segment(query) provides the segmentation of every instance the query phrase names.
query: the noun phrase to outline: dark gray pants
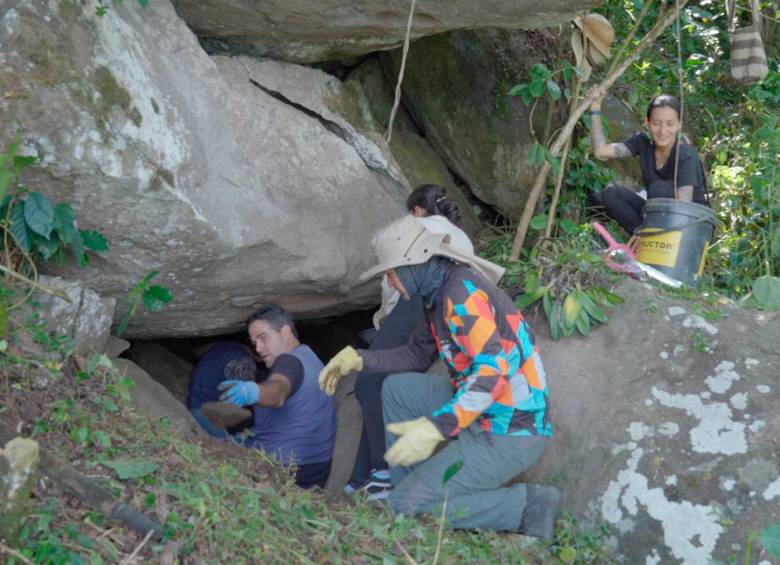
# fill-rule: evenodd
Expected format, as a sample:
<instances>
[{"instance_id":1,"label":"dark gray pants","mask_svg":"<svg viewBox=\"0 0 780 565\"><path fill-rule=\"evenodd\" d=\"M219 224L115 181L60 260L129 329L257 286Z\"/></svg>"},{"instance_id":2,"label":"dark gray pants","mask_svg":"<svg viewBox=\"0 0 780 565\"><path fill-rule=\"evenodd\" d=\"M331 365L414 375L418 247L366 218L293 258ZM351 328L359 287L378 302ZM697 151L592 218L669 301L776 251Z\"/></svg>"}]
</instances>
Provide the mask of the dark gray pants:
<instances>
[{"instance_id":1,"label":"dark gray pants","mask_svg":"<svg viewBox=\"0 0 780 565\"><path fill-rule=\"evenodd\" d=\"M538 460L549 439L544 436L500 436L484 431L477 424L473 424L428 459L411 467L391 467L391 478L394 489L389 499L394 511L408 515L440 512L444 499L443 475L448 467L461 459L464 463L462 469L447 484L447 518L452 527L462 529L480 529L500 531L516 531L520 526L526 499L526 488L524 484L504 485ZM454 391L447 377L420 373L405 373L390 376L385 380L382 393L385 424L428 416L451 399ZM385 439L388 447L396 440L396 436L388 433Z\"/></svg>"}]
</instances>

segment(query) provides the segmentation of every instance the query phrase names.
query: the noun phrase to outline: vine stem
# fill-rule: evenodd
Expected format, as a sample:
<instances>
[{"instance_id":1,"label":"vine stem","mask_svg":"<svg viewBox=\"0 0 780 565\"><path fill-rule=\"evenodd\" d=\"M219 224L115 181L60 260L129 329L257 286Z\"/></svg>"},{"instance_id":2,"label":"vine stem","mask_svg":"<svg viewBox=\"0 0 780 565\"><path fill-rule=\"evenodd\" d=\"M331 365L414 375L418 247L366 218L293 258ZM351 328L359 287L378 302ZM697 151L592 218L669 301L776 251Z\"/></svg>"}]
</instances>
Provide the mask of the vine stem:
<instances>
[{"instance_id":1,"label":"vine stem","mask_svg":"<svg viewBox=\"0 0 780 565\"><path fill-rule=\"evenodd\" d=\"M72 300L64 291L57 289L53 289L45 286L20 274L15 271L0 264L0 271L36 289L51 295L62 299L72 304Z\"/></svg>"},{"instance_id":2,"label":"vine stem","mask_svg":"<svg viewBox=\"0 0 780 565\"><path fill-rule=\"evenodd\" d=\"M545 237L550 237L551 235L558 202L566 169L566 162L568 154L572 141L573 132L567 139L563 148L559 171L556 181L555 190L553 195L553 199L551 204L545 231ZM570 104L570 110L575 106L579 95L580 86L581 82L579 77L575 77L572 96Z\"/></svg>"},{"instance_id":3,"label":"vine stem","mask_svg":"<svg viewBox=\"0 0 780 565\"><path fill-rule=\"evenodd\" d=\"M557 157L566 141L571 135L577 123L599 92L606 92L639 56L674 20L679 10L685 6L688 0L681 0L675 8L665 10L655 25L643 38L632 53L609 75L601 82L593 95L585 97L583 101L574 111L552 145L550 151L553 156ZM549 161L545 161L528 196L515 236L510 255L510 260L514 261L518 260L520 252L523 246L531 218L543 190L550 167Z\"/></svg>"}]
</instances>

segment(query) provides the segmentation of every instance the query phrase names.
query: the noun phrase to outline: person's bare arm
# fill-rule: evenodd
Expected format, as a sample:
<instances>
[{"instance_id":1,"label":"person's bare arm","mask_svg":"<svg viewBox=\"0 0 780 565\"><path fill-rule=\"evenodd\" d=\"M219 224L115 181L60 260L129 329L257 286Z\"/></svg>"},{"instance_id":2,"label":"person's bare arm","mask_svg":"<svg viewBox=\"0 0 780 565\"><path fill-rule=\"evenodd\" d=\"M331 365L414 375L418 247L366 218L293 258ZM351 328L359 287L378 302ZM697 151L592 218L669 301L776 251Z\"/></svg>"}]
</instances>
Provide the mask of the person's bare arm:
<instances>
[{"instance_id":1,"label":"person's bare arm","mask_svg":"<svg viewBox=\"0 0 780 565\"><path fill-rule=\"evenodd\" d=\"M690 185L686 185L684 186L678 186L676 194L676 199L681 201L688 202L692 202L693 195L693 191L694 187Z\"/></svg>"},{"instance_id":2,"label":"person's bare arm","mask_svg":"<svg viewBox=\"0 0 780 565\"><path fill-rule=\"evenodd\" d=\"M260 391L260 401L258 404L261 406L278 408L283 406L286 400L290 396L292 389L292 385L288 377L279 373L272 373L267 380L259 385Z\"/></svg>"},{"instance_id":3,"label":"person's bare arm","mask_svg":"<svg viewBox=\"0 0 780 565\"><path fill-rule=\"evenodd\" d=\"M591 116L591 134L592 150L595 157L600 160L617 159L625 159L633 157L632 153L624 143L607 143L603 130L601 109L601 105L606 93L598 90L597 84L588 91L588 96L595 96L592 101L590 106Z\"/></svg>"}]
</instances>

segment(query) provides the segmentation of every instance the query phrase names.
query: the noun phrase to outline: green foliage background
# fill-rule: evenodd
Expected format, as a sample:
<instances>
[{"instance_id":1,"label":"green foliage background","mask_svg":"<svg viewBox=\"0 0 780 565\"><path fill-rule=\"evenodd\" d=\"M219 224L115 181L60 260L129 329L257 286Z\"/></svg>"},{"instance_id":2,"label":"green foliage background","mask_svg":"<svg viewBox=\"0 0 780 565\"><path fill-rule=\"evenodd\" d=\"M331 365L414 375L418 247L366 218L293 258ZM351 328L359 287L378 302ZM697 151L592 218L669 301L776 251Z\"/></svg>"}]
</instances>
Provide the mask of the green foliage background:
<instances>
[{"instance_id":1,"label":"green foliage background","mask_svg":"<svg viewBox=\"0 0 780 565\"><path fill-rule=\"evenodd\" d=\"M752 282L762 276L780 274L780 229L777 219L780 214L780 161L777 156L780 151L780 48L780 8L773 2L761 2L764 17L763 34L770 67L769 75L760 83L746 86L736 83L730 76L730 36L723 3L712 0L698 0L691 3L682 11L680 35L682 56L684 111L684 129L703 156L709 172L709 186L714 208L724 225L710 251L708 269L711 284L733 296L743 296L751 290ZM620 80L613 92L630 103L638 117L644 117L645 106L653 96L663 93L679 95L676 30L673 26ZM610 19L617 32L616 43L626 34L644 4L639 1L607 2L602 13ZM737 2L740 25L749 24L749 15ZM640 27L637 37L641 37L655 18L651 16Z\"/></svg>"}]
</instances>

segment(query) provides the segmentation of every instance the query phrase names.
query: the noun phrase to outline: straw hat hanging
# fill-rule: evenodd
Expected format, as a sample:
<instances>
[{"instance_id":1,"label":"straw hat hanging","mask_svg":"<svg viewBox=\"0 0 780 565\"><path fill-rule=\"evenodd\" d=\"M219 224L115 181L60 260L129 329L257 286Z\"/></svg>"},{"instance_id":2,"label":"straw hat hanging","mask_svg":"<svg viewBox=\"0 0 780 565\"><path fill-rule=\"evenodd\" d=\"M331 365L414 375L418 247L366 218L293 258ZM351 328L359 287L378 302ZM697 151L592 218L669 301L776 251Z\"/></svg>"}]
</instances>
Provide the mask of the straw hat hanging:
<instances>
[{"instance_id":1,"label":"straw hat hanging","mask_svg":"<svg viewBox=\"0 0 780 565\"><path fill-rule=\"evenodd\" d=\"M580 79L582 82L586 82L590 76L592 68L585 55L585 43L586 39L578 28L572 32L571 41L571 45L575 58L575 62L576 66L579 70Z\"/></svg>"},{"instance_id":2,"label":"straw hat hanging","mask_svg":"<svg viewBox=\"0 0 780 565\"><path fill-rule=\"evenodd\" d=\"M592 65L599 65L610 57L611 53L611 46L614 40L615 33L613 28L609 21L603 16L599 14L592 13L582 16L577 16L573 20L578 29L575 34L579 32L583 39L587 39L587 58ZM573 34L572 43L574 48L574 36ZM583 40L580 40L580 45L584 45ZM577 52L575 48L575 57Z\"/></svg>"}]
</instances>

